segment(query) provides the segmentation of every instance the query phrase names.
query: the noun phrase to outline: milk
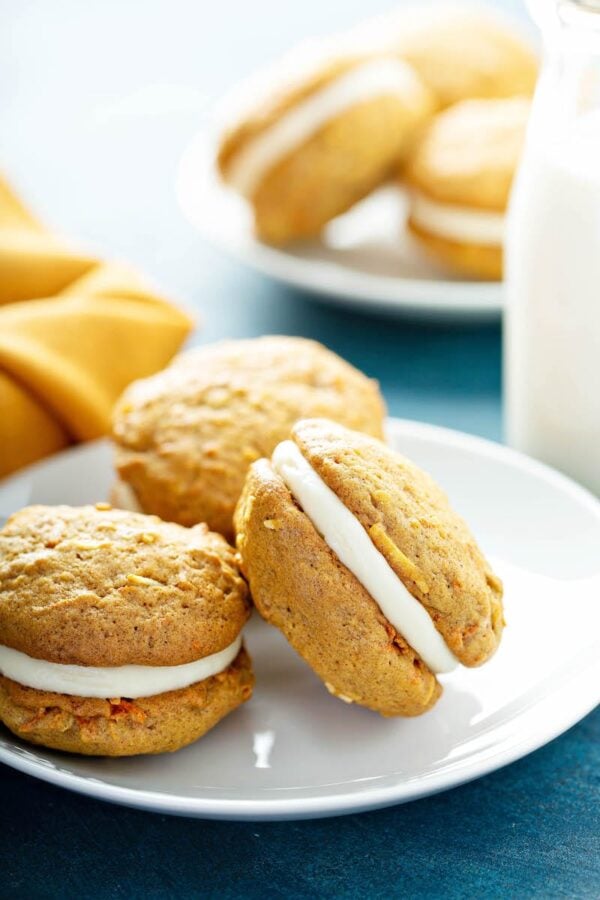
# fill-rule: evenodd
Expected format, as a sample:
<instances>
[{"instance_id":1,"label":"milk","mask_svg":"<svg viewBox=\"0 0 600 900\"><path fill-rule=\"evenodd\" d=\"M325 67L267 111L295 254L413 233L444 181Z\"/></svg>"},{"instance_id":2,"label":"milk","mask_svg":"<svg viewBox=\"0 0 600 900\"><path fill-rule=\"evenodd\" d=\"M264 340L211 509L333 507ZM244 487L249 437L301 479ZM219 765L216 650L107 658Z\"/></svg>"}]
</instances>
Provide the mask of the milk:
<instances>
[{"instance_id":1,"label":"milk","mask_svg":"<svg viewBox=\"0 0 600 900\"><path fill-rule=\"evenodd\" d=\"M506 438L511 445L557 467L600 495L600 109L565 121L562 135L554 136L534 118L510 204L505 252L508 308L505 325L505 374Z\"/></svg>"}]
</instances>

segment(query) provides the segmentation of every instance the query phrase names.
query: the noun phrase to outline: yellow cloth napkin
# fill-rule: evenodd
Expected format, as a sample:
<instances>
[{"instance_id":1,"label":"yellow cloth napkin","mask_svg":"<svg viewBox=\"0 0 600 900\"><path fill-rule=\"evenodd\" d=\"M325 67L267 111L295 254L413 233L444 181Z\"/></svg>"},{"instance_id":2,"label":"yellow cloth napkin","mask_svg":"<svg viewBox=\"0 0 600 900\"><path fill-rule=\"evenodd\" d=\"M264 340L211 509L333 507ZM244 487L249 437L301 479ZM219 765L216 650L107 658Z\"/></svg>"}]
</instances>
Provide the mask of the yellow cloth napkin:
<instances>
[{"instance_id":1,"label":"yellow cloth napkin","mask_svg":"<svg viewBox=\"0 0 600 900\"><path fill-rule=\"evenodd\" d=\"M179 348L193 325L184 313L160 297L132 270L72 250L40 225L0 177L0 475L4 475L76 441L92 439L108 432L112 406L128 382L163 368Z\"/></svg>"}]
</instances>

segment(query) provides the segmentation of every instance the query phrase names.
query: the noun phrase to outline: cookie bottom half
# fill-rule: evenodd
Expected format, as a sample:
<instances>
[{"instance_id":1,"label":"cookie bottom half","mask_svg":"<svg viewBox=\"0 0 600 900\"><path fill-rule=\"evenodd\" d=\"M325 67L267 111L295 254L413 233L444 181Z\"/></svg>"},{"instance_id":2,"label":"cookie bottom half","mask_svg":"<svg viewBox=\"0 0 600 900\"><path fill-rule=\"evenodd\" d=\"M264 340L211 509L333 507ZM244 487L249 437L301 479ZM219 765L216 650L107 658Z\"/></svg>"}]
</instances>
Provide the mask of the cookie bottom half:
<instances>
[{"instance_id":1,"label":"cookie bottom half","mask_svg":"<svg viewBox=\"0 0 600 900\"><path fill-rule=\"evenodd\" d=\"M0 676L0 720L18 737L37 745L78 754L117 757L175 751L195 741L217 724L223 717L250 698L254 682L250 658L243 646L232 664L221 673L182 689L134 700L84 698L35 690Z\"/></svg>"},{"instance_id":2,"label":"cookie bottom half","mask_svg":"<svg viewBox=\"0 0 600 900\"><path fill-rule=\"evenodd\" d=\"M409 230L429 256L441 262L456 272L484 280L493 281L501 280L503 272L503 255L501 246L490 246L455 242L428 232L409 220L408 224Z\"/></svg>"}]
</instances>

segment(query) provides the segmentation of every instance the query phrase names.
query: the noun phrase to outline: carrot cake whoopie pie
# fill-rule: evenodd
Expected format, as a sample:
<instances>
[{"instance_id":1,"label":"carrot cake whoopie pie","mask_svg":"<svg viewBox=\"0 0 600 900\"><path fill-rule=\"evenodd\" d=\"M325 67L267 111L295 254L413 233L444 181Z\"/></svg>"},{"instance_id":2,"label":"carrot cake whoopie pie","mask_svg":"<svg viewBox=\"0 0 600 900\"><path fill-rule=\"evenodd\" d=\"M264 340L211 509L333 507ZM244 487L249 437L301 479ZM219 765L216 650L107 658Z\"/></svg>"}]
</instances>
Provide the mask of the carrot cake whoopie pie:
<instances>
[{"instance_id":1,"label":"carrot cake whoopie pie","mask_svg":"<svg viewBox=\"0 0 600 900\"><path fill-rule=\"evenodd\" d=\"M520 159L530 108L530 98L520 96L507 99L467 100L457 104L435 117L416 147L401 176L410 189L408 228L429 254L455 271L486 279L502 278L505 218L512 182Z\"/></svg>"},{"instance_id":2,"label":"carrot cake whoopie pie","mask_svg":"<svg viewBox=\"0 0 600 900\"><path fill-rule=\"evenodd\" d=\"M12 515L0 533L0 720L16 735L32 743L87 755L122 756L177 750L200 737L251 695L254 682L250 661L242 643L241 631L250 613L246 585L237 568L235 552L220 535L213 534L203 525L189 529L151 517L112 509L105 503L81 508L32 506Z\"/></svg>"},{"instance_id":3,"label":"carrot cake whoopie pie","mask_svg":"<svg viewBox=\"0 0 600 900\"><path fill-rule=\"evenodd\" d=\"M222 179L251 203L258 237L275 244L317 235L332 218L346 211L384 181L407 152L420 129L434 110L434 99L410 65L395 54L377 55L332 49L331 55L312 44L295 52L256 89L250 103L223 136L218 153L218 164Z\"/></svg>"},{"instance_id":4,"label":"carrot cake whoopie pie","mask_svg":"<svg viewBox=\"0 0 600 900\"><path fill-rule=\"evenodd\" d=\"M278 445L270 460L262 459L252 465L236 511L237 544L256 607L265 619L280 628L293 647L300 653L336 697L372 708L386 716L416 716L433 706L442 691L435 674L451 671L456 665L479 666L495 652L503 629L502 586L482 555L464 521L452 510L444 493L426 473L381 442L326 420L302 420L294 427L291 438Z\"/></svg>"},{"instance_id":5,"label":"carrot cake whoopie pie","mask_svg":"<svg viewBox=\"0 0 600 900\"><path fill-rule=\"evenodd\" d=\"M118 478L111 497L114 505L151 513L187 526L202 522L233 540L233 514L250 462L271 454L276 445L287 437L297 419L308 416L323 416L377 437L382 436L385 407L376 383L315 341L288 337L264 337L259 339L231 341L198 348L182 355L164 371L130 385L115 408L113 428Z\"/></svg>"}]
</instances>

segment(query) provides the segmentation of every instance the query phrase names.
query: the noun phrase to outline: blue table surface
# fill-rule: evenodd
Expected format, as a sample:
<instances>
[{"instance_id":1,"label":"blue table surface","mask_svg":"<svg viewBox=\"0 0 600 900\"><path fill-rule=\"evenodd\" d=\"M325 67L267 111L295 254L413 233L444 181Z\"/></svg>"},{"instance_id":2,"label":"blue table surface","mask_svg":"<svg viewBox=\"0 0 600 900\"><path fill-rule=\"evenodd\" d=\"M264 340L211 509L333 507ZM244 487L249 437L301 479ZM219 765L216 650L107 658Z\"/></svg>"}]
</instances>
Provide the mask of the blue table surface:
<instances>
[{"instance_id":1,"label":"blue table surface","mask_svg":"<svg viewBox=\"0 0 600 900\"><path fill-rule=\"evenodd\" d=\"M87 0L0 0L0 164L34 208L58 229L138 265L196 312L202 324L193 340L275 333L307 335L321 340L380 381L391 413L501 439L500 327L434 325L378 318L324 306L251 273L203 243L178 210L173 187L181 150L206 119L215 100L232 83L303 36L345 26L390 4L360 0L283 4L270 0L222 0L217 4L187 0ZM600 895L599 828L600 714L598 710L551 744L505 769L451 792L404 806L339 819L293 823L235 824L170 818L112 806L70 794L0 766L0 896L5 897L222 897L270 895L274 897L592 897Z\"/></svg>"}]
</instances>

